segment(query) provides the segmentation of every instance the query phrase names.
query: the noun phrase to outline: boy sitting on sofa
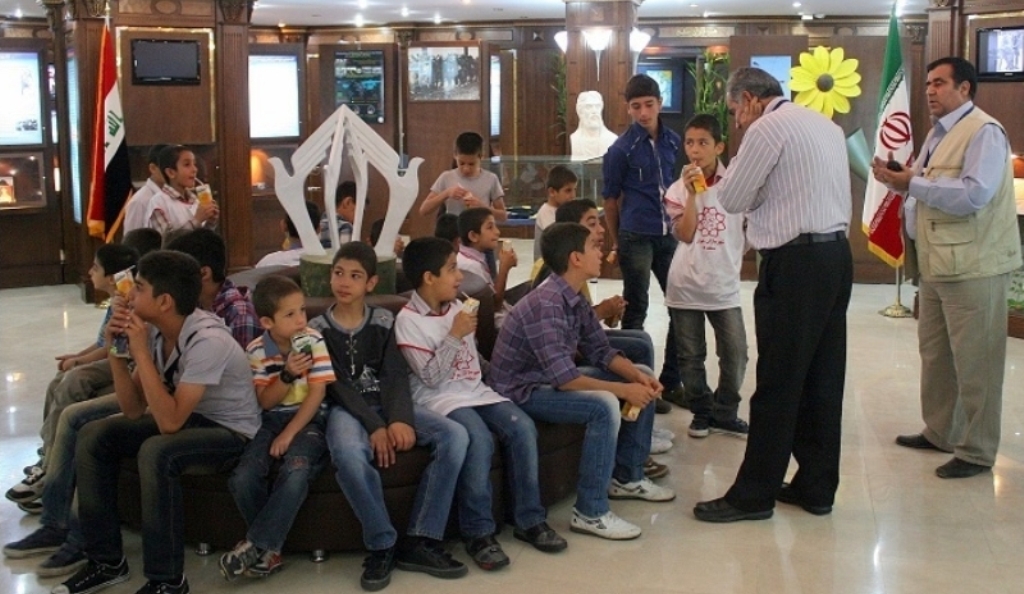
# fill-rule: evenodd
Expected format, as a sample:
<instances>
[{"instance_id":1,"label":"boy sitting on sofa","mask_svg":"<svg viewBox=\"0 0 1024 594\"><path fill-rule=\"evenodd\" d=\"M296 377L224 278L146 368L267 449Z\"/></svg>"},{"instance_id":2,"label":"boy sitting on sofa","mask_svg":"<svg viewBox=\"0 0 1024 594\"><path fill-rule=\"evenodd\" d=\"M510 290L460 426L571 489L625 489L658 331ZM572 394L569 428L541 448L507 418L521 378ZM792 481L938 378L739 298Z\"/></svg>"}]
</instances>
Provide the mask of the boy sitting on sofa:
<instances>
[{"instance_id":1,"label":"boy sitting on sofa","mask_svg":"<svg viewBox=\"0 0 1024 594\"><path fill-rule=\"evenodd\" d=\"M260 427L260 417L247 358L220 317L198 308L202 282L199 263L189 255L173 251L156 251L140 259L130 310L125 299L115 296L113 314L104 334L108 344L118 332L126 335L135 370L130 373L127 359L109 353L117 400L122 414L89 423L81 430L77 446L79 511L88 564L52 591L56 594L87 594L130 579L122 544L117 502L118 477L124 458L136 457L142 489L142 536L144 572L148 582L139 592L189 594L189 585L184 575L184 527L180 475L187 471L216 472L235 461Z\"/></svg>"},{"instance_id":2,"label":"boy sitting on sofa","mask_svg":"<svg viewBox=\"0 0 1024 594\"><path fill-rule=\"evenodd\" d=\"M360 584L365 591L377 591L388 586L394 567L424 572L439 578L459 578L469 572L465 565L451 557L441 544L469 439L462 425L412 403L409 385L409 369L396 344L393 328L395 316L388 310L367 305L364 298L376 286L376 255L372 247L356 241L343 244L332 259L331 288L336 301L324 314L312 320L310 326L323 334L337 379L326 389L332 401L327 421L327 441L339 485L362 526L364 543L370 553L365 562ZM415 444L432 449L431 461L422 475L406 537L400 543L385 506L383 486L379 470L395 464L397 453L411 449Z\"/></svg>"},{"instance_id":3,"label":"boy sitting on sofa","mask_svg":"<svg viewBox=\"0 0 1024 594\"><path fill-rule=\"evenodd\" d=\"M517 264L516 254L511 248L503 249L499 230L494 216L489 208L477 207L465 210L457 217L461 242L457 257L457 267L464 274L459 289L463 294L474 295L489 287L494 293L495 324L499 326L509 308L503 306L509 273ZM487 252L498 252L498 270L496 275L491 274L486 259Z\"/></svg>"},{"instance_id":4,"label":"boy sitting on sofa","mask_svg":"<svg viewBox=\"0 0 1024 594\"><path fill-rule=\"evenodd\" d=\"M285 539L308 493L309 484L319 475L326 458L325 415L321 408L327 384L336 380L330 358L320 334L307 326L304 294L295 282L283 276L271 275L259 281L253 292L253 301L265 332L246 348L257 397L263 410L260 430L248 446L227 484L248 528L245 539L218 560L221 573L229 581L243 574L255 577L266 577L282 567L281 553ZM267 479L274 459L280 459L282 463L272 490L268 490Z\"/></svg>"},{"instance_id":5,"label":"boy sitting on sofa","mask_svg":"<svg viewBox=\"0 0 1024 594\"><path fill-rule=\"evenodd\" d=\"M557 552L565 549L568 543L546 524L546 511L539 499L536 426L520 408L483 383L481 360L473 337L476 326L476 311L472 304L463 304L456 300L462 275L456 264L456 250L450 242L435 236L413 240L406 249L403 262L405 272L415 290L409 302L397 316L395 333L398 344L412 371L410 378L414 402L465 426L470 439L465 462L458 480L459 524L468 555L484 570L496 570L511 563L495 538L496 526L492 511L492 497L490 475L494 449L492 430L501 443L514 501L515 537L544 552Z\"/></svg>"},{"instance_id":6,"label":"boy sitting on sofa","mask_svg":"<svg viewBox=\"0 0 1024 594\"><path fill-rule=\"evenodd\" d=\"M676 494L655 484L644 476L643 466L650 449L655 402L663 389L649 368L633 364L611 347L592 306L579 294L587 281L600 275L602 255L600 238L579 223L554 223L542 235L542 256L554 274L518 302L502 326L494 349L488 385L518 404L532 418L549 422L586 424L577 496L570 529L618 541L639 537L641 529L617 516L608 506L608 498L671 501ZM619 412L623 402L636 410L636 416L627 419ZM578 351L591 367L578 368L573 360Z\"/></svg>"}]
</instances>

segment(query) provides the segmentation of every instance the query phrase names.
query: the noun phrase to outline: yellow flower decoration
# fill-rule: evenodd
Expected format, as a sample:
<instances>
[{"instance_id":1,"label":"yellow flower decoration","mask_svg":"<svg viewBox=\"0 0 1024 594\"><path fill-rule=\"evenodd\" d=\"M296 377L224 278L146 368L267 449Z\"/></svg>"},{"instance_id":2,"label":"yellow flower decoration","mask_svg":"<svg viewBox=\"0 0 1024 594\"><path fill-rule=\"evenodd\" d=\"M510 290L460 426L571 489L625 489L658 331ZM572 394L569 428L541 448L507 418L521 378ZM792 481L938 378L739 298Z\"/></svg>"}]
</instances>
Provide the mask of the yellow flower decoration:
<instances>
[{"instance_id":1,"label":"yellow flower decoration","mask_svg":"<svg viewBox=\"0 0 1024 594\"><path fill-rule=\"evenodd\" d=\"M849 98L856 97L862 93L858 84L862 78L856 71L860 62L856 59L844 59L844 50L840 47L834 48L830 51L822 46L817 46L812 52L803 52L800 56L800 66L791 67L791 77L790 88L797 93L795 102L820 112L831 119L834 112L847 113L851 110Z\"/></svg>"}]
</instances>

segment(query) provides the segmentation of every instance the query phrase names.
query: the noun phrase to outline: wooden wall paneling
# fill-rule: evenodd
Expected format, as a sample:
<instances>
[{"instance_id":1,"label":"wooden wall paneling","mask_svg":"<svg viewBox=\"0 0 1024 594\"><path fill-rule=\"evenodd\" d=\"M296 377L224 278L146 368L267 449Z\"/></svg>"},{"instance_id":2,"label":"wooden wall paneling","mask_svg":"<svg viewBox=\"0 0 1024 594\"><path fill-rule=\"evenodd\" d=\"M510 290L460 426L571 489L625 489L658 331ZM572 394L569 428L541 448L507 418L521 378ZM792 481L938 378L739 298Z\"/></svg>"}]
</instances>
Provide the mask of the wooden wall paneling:
<instances>
[{"instance_id":1,"label":"wooden wall paneling","mask_svg":"<svg viewBox=\"0 0 1024 594\"><path fill-rule=\"evenodd\" d=\"M950 8L935 8L928 11L928 36L927 49L925 53L926 63L945 56L957 55L958 44L955 34L955 24L956 20L954 10Z\"/></svg>"},{"instance_id":2,"label":"wooden wall paneling","mask_svg":"<svg viewBox=\"0 0 1024 594\"><path fill-rule=\"evenodd\" d=\"M509 156L519 154L519 141L521 130L521 123L517 117L517 111L523 104L523 92L518 84L521 79L519 68L519 61L521 52L514 50L500 50L500 95L499 134L497 138L492 138L492 151L500 155Z\"/></svg>"},{"instance_id":3,"label":"wooden wall paneling","mask_svg":"<svg viewBox=\"0 0 1024 594\"><path fill-rule=\"evenodd\" d=\"M563 155L567 153L568 139L568 130L563 134L557 120L557 93L553 86L555 81L555 63L563 57L559 49L552 50L548 48L535 49L531 48L517 51L518 75L517 93L518 97L518 106L517 121L519 130L517 151L520 156L541 155ZM575 98L571 98L566 105L567 116L575 117ZM620 102L616 101L606 105L606 113L616 108Z\"/></svg>"},{"instance_id":4,"label":"wooden wall paneling","mask_svg":"<svg viewBox=\"0 0 1024 594\"><path fill-rule=\"evenodd\" d=\"M118 26L152 26L156 21L167 27L191 28L189 27L210 28L215 26L217 16L216 0L177 0L173 1L135 0L119 0L112 4L112 12L116 12L116 22Z\"/></svg>"},{"instance_id":5,"label":"wooden wall paneling","mask_svg":"<svg viewBox=\"0 0 1024 594\"><path fill-rule=\"evenodd\" d=\"M458 134L467 131L476 131L486 138L488 130L485 124L489 105L487 101L488 88L486 74L490 68L481 68L480 101L411 101L405 98L406 132L406 146L409 157L421 157L426 161L419 167L420 196L410 213L407 228L413 237L433 234L435 215L422 216L418 214L419 205L429 192L430 187L442 172L451 168L453 158L454 142ZM415 42L410 47L480 47L481 66L487 63L485 59L487 53L479 42ZM407 64L406 57L401 63Z\"/></svg>"},{"instance_id":6,"label":"wooden wall paneling","mask_svg":"<svg viewBox=\"0 0 1024 594\"><path fill-rule=\"evenodd\" d=\"M216 142L217 169L207 173L214 181L215 196L221 207L220 226L228 251L228 267L231 271L250 266L253 248L248 94L248 62L249 50L247 24L233 24L223 23L217 28L216 39L216 89L217 144Z\"/></svg>"},{"instance_id":7,"label":"wooden wall paneling","mask_svg":"<svg viewBox=\"0 0 1024 594\"><path fill-rule=\"evenodd\" d=\"M120 76L122 99L125 114L127 143L133 146L148 146L160 143L194 145L212 144L216 141L214 117L215 90L213 65L210 48L215 30L170 30L153 27L118 28L117 36L121 68ZM137 39L193 40L200 44L200 85L155 85L135 84L132 79L131 41ZM246 88L218 87L216 93L222 95L246 94ZM247 63L233 66L247 71ZM229 101L226 105L238 104ZM217 78L223 73L216 72Z\"/></svg>"}]
</instances>

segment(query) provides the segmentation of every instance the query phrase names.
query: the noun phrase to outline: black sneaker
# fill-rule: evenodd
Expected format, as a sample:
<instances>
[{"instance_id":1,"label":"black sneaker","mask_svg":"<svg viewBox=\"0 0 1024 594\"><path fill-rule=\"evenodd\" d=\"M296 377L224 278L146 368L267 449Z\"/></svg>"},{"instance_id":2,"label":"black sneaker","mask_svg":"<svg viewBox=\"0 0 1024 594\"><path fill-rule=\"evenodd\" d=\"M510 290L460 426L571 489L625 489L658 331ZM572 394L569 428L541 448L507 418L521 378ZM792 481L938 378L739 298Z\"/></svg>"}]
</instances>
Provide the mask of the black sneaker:
<instances>
[{"instance_id":1,"label":"black sneaker","mask_svg":"<svg viewBox=\"0 0 1024 594\"><path fill-rule=\"evenodd\" d=\"M221 572L225 579L229 581L233 580L244 573L248 569L257 563L260 557L261 551L257 547L247 540L243 540L238 543L234 549L221 556L218 564Z\"/></svg>"},{"instance_id":2,"label":"black sneaker","mask_svg":"<svg viewBox=\"0 0 1024 594\"><path fill-rule=\"evenodd\" d=\"M189 594L190 590L189 584L186 578L182 576L180 582L169 582L150 580L145 583L140 589L136 591L136 594Z\"/></svg>"},{"instance_id":3,"label":"black sneaker","mask_svg":"<svg viewBox=\"0 0 1024 594\"><path fill-rule=\"evenodd\" d=\"M515 528L513 534L515 538L530 544L540 551L548 553L552 553L559 552L567 548L567 542L545 522L543 522L527 529Z\"/></svg>"},{"instance_id":4,"label":"black sneaker","mask_svg":"<svg viewBox=\"0 0 1024 594\"><path fill-rule=\"evenodd\" d=\"M737 417L728 421L718 421L712 418L709 424L710 432L728 435L739 438L745 439L749 432L749 426L745 421Z\"/></svg>"},{"instance_id":5,"label":"black sneaker","mask_svg":"<svg viewBox=\"0 0 1024 594\"><path fill-rule=\"evenodd\" d=\"M90 594L106 587L127 581L131 577L126 559L122 558L118 564L110 565L90 560L86 565L65 582L52 589L52 594Z\"/></svg>"},{"instance_id":6,"label":"black sneaker","mask_svg":"<svg viewBox=\"0 0 1024 594\"><path fill-rule=\"evenodd\" d=\"M41 577L54 577L72 574L86 564L88 560L84 553L79 547L65 542L58 550L39 565L36 570L37 575Z\"/></svg>"},{"instance_id":7,"label":"black sneaker","mask_svg":"<svg viewBox=\"0 0 1024 594\"><path fill-rule=\"evenodd\" d=\"M688 436L695 438L700 438L707 437L709 434L710 419L702 415L695 415L692 420L688 430Z\"/></svg>"},{"instance_id":8,"label":"black sneaker","mask_svg":"<svg viewBox=\"0 0 1024 594\"><path fill-rule=\"evenodd\" d=\"M388 586L390 582L392 573L396 565L395 556L395 546L379 551L371 551L363 563L363 571L360 582L362 588L366 591L378 591Z\"/></svg>"},{"instance_id":9,"label":"black sneaker","mask_svg":"<svg viewBox=\"0 0 1024 594\"><path fill-rule=\"evenodd\" d=\"M486 571L493 571L509 565L510 561L509 557L505 554L500 545L492 535L467 540L465 544L466 550L480 568Z\"/></svg>"},{"instance_id":10,"label":"black sneaker","mask_svg":"<svg viewBox=\"0 0 1024 594\"><path fill-rule=\"evenodd\" d=\"M403 543L399 548L396 555L396 564L399 569L423 572L438 578L451 579L460 578L468 574L468 568L462 563L454 559L443 547L440 542L424 537L410 537L407 542Z\"/></svg>"},{"instance_id":11,"label":"black sneaker","mask_svg":"<svg viewBox=\"0 0 1024 594\"><path fill-rule=\"evenodd\" d=\"M6 557L16 559L55 552L63 545L68 531L46 526L42 526L21 540L7 544L3 548L3 552Z\"/></svg>"},{"instance_id":12,"label":"black sneaker","mask_svg":"<svg viewBox=\"0 0 1024 594\"><path fill-rule=\"evenodd\" d=\"M17 507L22 511L31 515L41 515L44 507L40 499L35 501L23 502L18 502Z\"/></svg>"}]
</instances>

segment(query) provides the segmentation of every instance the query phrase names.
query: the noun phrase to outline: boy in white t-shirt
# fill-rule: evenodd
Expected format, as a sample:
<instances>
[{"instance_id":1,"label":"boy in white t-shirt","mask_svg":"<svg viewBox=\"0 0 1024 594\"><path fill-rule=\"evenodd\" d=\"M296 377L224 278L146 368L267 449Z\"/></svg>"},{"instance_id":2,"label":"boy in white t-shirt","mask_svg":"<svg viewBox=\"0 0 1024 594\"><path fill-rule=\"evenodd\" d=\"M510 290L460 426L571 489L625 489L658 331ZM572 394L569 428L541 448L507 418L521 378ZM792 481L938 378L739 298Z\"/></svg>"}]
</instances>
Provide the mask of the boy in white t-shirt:
<instances>
[{"instance_id":1,"label":"boy in white t-shirt","mask_svg":"<svg viewBox=\"0 0 1024 594\"><path fill-rule=\"evenodd\" d=\"M742 214L729 214L721 207L714 184L726 171L718 159L724 148L720 124L712 115L698 114L687 123L684 134L684 149L691 163L683 171L681 178L668 189L664 198L675 236L680 240L670 266L665 300L673 325L683 386L694 416L688 431L689 436L699 438L717 432L745 438L748 432L748 424L737 416L741 388L747 364L747 345L739 292L740 271L745 245ZM707 384L704 362L706 358L705 317L710 321L715 333L720 372L718 387L713 393Z\"/></svg>"},{"instance_id":2,"label":"boy in white t-shirt","mask_svg":"<svg viewBox=\"0 0 1024 594\"><path fill-rule=\"evenodd\" d=\"M575 199L578 181L576 174L563 165L556 165L549 171L546 182L547 201L541 205L535 217L534 248L533 255L534 261L541 260L540 243L540 238L544 229L556 222L556 210L562 205Z\"/></svg>"},{"instance_id":3,"label":"boy in white t-shirt","mask_svg":"<svg viewBox=\"0 0 1024 594\"><path fill-rule=\"evenodd\" d=\"M477 322L476 308L456 300L462 275L456 264L455 247L449 242L433 236L412 241L404 252L403 267L415 290L410 301L397 316L395 327L396 341L410 368L410 384L414 403L462 424L470 435L469 445L457 486L460 531L468 553L483 570L494 570L511 563L495 538L496 524L493 516L490 474L494 447L492 430L501 444L514 502L515 537L531 544L542 552L557 552L566 548L567 542L546 524L546 509L541 504L538 484L537 435L533 422L518 406L483 383L482 362L473 337Z\"/></svg>"}]
</instances>

